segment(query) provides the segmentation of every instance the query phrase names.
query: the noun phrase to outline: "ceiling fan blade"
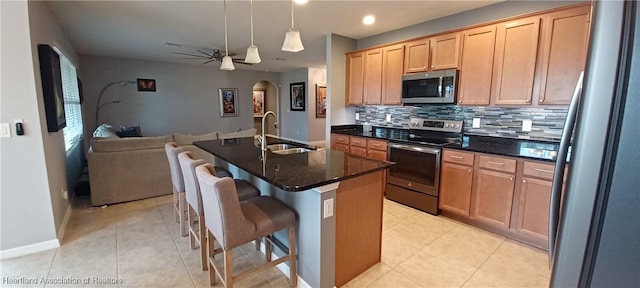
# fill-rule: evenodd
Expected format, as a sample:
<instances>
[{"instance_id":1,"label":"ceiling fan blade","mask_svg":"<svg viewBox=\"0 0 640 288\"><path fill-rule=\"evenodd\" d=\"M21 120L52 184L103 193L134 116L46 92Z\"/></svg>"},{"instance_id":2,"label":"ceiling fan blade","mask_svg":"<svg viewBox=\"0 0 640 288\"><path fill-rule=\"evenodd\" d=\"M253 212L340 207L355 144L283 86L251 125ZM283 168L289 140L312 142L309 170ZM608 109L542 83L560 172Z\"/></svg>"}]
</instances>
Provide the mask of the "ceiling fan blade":
<instances>
[{"instance_id":1,"label":"ceiling fan blade","mask_svg":"<svg viewBox=\"0 0 640 288\"><path fill-rule=\"evenodd\" d=\"M228 53L228 56L232 57L238 55L235 53Z\"/></svg>"},{"instance_id":2,"label":"ceiling fan blade","mask_svg":"<svg viewBox=\"0 0 640 288\"><path fill-rule=\"evenodd\" d=\"M190 54L188 53L174 52L174 54L182 55L187 56L197 57L201 59L208 59L211 57L206 57L202 55Z\"/></svg>"},{"instance_id":3,"label":"ceiling fan blade","mask_svg":"<svg viewBox=\"0 0 640 288\"><path fill-rule=\"evenodd\" d=\"M196 49L196 51L205 55L209 58L214 58L213 55L214 54L210 54L203 51L199 49Z\"/></svg>"},{"instance_id":4,"label":"ceiling fan blade","mask_svg":"<svg viewBox=\"0 0 640 288\"><path fill-rule=\"evenodd\" d=\"M201 64L207 64L216 60L212 59L210 60L209 60Z\"/></svg>"},{"instance_id":5,"label":"ceiling fan blade","mask_svg":"<svg viewBox=\"0 0 640 288\"><path fill-rule=\"evenodd\" d=\"M200 60L205 59L207 58L197 57L181 57L183 58L179 58L177 59L186 60Z\"/></svg>"},{"instance_id":6,"label":"ceiling fan blade","mask_svg":"<svg viewBox=\"0 0 640 288\"><path fill-rule=\"evenodd\" d=\"M253 65L253 63L250 63L246 62L242 59L232 59L232 62L235 63L246 65Z\"/></svg>"}]
</instances>

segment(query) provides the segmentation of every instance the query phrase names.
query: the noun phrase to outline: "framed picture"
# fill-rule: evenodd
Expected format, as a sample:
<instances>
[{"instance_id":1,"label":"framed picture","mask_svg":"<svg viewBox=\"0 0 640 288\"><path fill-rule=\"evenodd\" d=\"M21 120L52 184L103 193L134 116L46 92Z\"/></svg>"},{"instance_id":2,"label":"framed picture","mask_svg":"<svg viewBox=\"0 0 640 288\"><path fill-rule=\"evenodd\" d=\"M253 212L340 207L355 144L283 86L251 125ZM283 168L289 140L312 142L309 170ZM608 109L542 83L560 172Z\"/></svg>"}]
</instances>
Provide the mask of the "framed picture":
<instances>
[{"instance_id":1,"label":"framed picture","mask_svg":"<svg viewBox=\"0 0 640 288\"><path fill-rule=\"evenodd\" d=\"M237 89L231 88L219 88L219 92L221 111L221 117L234 117L238 116L238 104Z\"/></svg>"},{"instance_id":2,"label":"framed picture","mask_svg":"<svg viewBox=\"0 0 640 288\"><path fill-rule=\"evenodd\" d=\"M300 82L296 83L290 83L290 107L291 111L305 111L306 104L305 101L306 100L305 93L305 82Z\"/></svg>"},{"instance_id":3,"label":"framed picture","mask_svg":"<svg viewBox=\"0 0 640 288\"><path fill-rule=\"evenodd\" d=\"M155 79L142 79L138 78L137 81L138 91L153 92L157 91L156 90L156 83Z\"/></svg>"},{"instance_id":4,"label":"framed picture","mask_svg":"<svg viewBox=\"0 0 640 288\"><path fill-rule=\"evenodd\" d=\"M64 101L60 63L60 57L56 51L55 52L51 46L44 44L38 44L38 50L42 85L44 102L47 125L48 132L56 132L66 127L66 118L64 106Z\"/></svg>"},{"instance_id":5,"label":"framed picture","mask_svg":"<svg viewBox=\"0 0 640 288\"><path fill-rule=\"evenodd\" d=\"M264 115L265 103L265 96L266 90L262 89L255 89L257 90L253 90L253 116L256 117L261 117Z\"/></svg>"},{"instance_id":6,"label":"framed picture","mask_svg":"<svg viewBox=\"0 0 640 288\"><path fill-rule=\"evenodd\" d=\"M326 85L322 84L316 84L316 118L326 118Z\"/></svg>"}]
</instances>

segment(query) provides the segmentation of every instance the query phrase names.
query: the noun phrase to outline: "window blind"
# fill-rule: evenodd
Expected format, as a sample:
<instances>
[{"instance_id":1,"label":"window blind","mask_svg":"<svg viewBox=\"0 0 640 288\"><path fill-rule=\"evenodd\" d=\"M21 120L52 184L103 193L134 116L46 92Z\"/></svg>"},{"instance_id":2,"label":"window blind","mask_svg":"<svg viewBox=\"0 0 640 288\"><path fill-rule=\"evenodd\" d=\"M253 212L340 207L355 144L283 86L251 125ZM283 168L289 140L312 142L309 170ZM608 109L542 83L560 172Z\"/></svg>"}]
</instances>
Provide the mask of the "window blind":
<instances>
[{"instance_id":1,"label":"window blind","mask_svg":"<svg viewBox=\"0 0 640 288\"><path fill-rule=\"evenodd\" d=\"M69 59L60 53L57 53L60 54L60 61L62 80L64 104L66 119L66 127L63 129L65 145L65 150L67 151L72 148L75 144L79 143L82 136L83 131L82 110L80 100L76 69Z\"/></svg>"}]
</instances>

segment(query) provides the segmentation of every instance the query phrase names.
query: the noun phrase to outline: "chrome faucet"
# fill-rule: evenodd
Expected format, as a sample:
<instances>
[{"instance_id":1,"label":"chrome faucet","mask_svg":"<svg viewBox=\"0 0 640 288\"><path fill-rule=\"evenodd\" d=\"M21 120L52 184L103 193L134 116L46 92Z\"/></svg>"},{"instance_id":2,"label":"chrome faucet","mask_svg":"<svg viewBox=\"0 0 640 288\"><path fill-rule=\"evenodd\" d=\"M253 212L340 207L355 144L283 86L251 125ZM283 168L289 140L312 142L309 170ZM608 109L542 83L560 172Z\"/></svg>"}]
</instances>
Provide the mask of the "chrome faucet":
<instances>
[{"instance_id":1,"label":"chrome faucet","mask_svg":"<svg viewBox=\"0 0 640 288\"><path fill-rule=\"evenodd\" d=\"M270 114L274 115L275 121L274 125L277 129L277 115L272 111L268 111L262 116L261 131L261 135L259 139L261 146L262 151L266 151L267 150L266 146L265 127L265 123L266 117Z\"/></svg>"}]
</instances>

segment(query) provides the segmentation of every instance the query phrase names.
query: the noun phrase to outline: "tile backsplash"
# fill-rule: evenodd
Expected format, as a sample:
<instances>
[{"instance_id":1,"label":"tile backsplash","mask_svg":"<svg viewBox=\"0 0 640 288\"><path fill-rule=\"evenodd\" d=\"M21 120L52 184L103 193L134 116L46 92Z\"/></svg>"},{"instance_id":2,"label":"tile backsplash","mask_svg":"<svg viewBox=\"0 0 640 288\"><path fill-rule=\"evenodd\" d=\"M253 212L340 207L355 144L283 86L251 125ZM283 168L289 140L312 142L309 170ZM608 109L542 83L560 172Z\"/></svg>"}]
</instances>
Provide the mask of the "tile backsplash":
<instances>
[{"instance_id":1,"label":"tile backsplash","mask_svg":"<svg viewBox=\"0 0 640 288\"><path fill-rule=\"evenodd\" d=\"M356 111L359 115L359 120L355 120L357 124L369 123L376 126L408 128L409 118L413 117L458 120L464 120L464 133L470 134L552 141L559 141L567 112L567 107L501 107L442 105L423 105L419 106L357 106ZM522 120L532 120L532 130L528 132L522 131ZM472 128L472 118L481 118L480 128ZM391 122L386 122L386 114L391 114Z\"/></svg>"}]
</instances>

